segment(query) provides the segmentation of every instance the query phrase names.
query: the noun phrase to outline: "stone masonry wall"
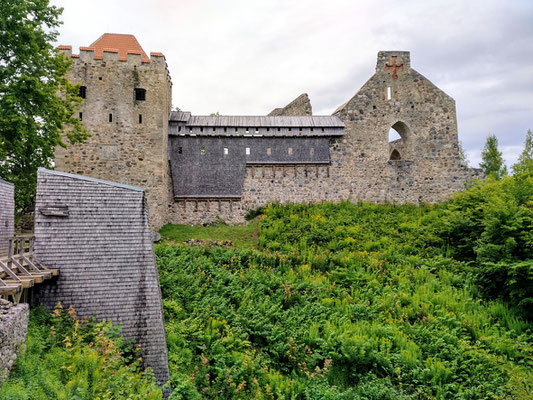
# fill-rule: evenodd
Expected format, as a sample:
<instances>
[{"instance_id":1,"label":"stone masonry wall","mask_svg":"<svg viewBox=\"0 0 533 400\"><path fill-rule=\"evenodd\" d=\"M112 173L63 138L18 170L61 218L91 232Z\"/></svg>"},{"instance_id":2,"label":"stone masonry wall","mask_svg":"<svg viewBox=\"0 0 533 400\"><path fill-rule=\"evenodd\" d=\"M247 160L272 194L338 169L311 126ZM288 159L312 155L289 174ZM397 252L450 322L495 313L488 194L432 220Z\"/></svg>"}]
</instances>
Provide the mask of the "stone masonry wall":
<instances>
[{"instance_id":1,"label":"stone masonry wall","mask_svg":"<svg viewBox=\"0 0 533 400\"><path fill-rule=\"evenodd\" d=\"M152 55L150 63L141 62L141 54L127 54L127 61L118 61L118 53L105 51L102 60L94 59L94 51L80 49L80 58L73 58L73 66L68 76L70 81L86 86L86 98L82 103L80 111L83 123L92 136L85 143L64 148L58 147L56 151L56 170L114 181L141 187L145 189L150 211L150 220L153 227L158 230L165 222L167 205L169 200L166 185L168 178L168 121L171 104L171 83L165 59L160 55ZM134 88L146 89L146 101L134 100ZM63 50L67 57L71 55L71 50ZM113 122L108 122L111 113Z\"/></svg>"},{"instance_id":2,"label":"stone masonry wall","mask_svg":"<svg viewBox=\"0 0 533 400\"><path fill-rule=\"evenodd\" d=\"M230 223L242 223L247 210L256 208L269 202L312 202L328 200L333 201L343 200L399 203L438 202L463 189L466 181L482 175L478 169L462 167L459 157L455 101L410 67L410 56L408 52L380 52L375 73L352 98L334 113L343 120L346 126L345 138L330 141L331 166L318 166L279 167L274 170L272 166L254 167L248 166L243 187L242 201L230 208L223 204L220 210L203 202L184 208L182 202L169 204L169 223L208 223L220 217ZM389 130L393 127L400 135L402 140L389 144ZM401 160L390 160L391 151L395 148L401 152Z\"/></svg>"},{"instance_id":3,"label":"stone masonry wall","mask_svg":"<svg viewBox=\"0 0 533 400\"><path fill-rule=\"evenodd\" d=\"M25 347L29 315L29 308L27 304L21 304L15 305L0 298L0 386L8 375L15 362L20 350L25 351Z\"/></svg>"},{"instance_id":4,"label":"stone masonry wall","mask_svg":"<svg viewBox=\"0 0 533 400\"><path fill-rule=\"evenodd\" d=\"M14 185L1 179L0 180L0 238L5 237L13 236L14 232ZM7 253L8 247L8 242L4 240L0 240L0 255Z\"/></svg>"},{"instance_id":5,"label":"stone masonry wall","mask_svg":"<svg viewBox=\"0 0 533 400\"><path fill-rule=\"evenodd\" d=\"M310 100L307 93L303 93L290 103L286 106L282 108L276 108L267 115L271 116L312 116L312 108Z\"/></svg>"}]
</instances>

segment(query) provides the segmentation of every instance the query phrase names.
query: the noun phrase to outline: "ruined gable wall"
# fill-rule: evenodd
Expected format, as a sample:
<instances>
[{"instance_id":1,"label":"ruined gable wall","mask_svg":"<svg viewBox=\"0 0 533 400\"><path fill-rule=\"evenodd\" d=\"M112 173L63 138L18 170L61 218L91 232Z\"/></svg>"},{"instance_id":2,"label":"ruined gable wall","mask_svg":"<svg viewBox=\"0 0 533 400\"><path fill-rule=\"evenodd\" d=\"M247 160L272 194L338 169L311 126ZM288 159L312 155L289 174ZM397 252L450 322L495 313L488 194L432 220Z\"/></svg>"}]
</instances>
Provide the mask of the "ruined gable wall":
<instances>
[{"instance_id":1,"label":"ruined gable wall","mask_svg":"<svg viewBox=\"0 0 533 400\"><path fill-rule=\"evenodd\" d=\"M80 50L80 58L73 58L73 66L68 76L69 80L87 87L86 98L82 103L81 110L83 123L92 136L84 143L71 146L66 149L58 147L56 151L56 170L89 176L138 186L145 189L150 211L150 220L153 227L158 230L165 222L168 200L168 120L171 104L171 82L164 57L152 54L150 63L142 63L140 54L128 54L128 61L119 61L117 52L104 52L102 61L95 59L93 50ZM134 100L134 88L146 88L146 101L138 101ZM71 55L71 50L63 50L67 56ZM112 122L109 122L109 114L112 114ZM142 114L142 124L138 121Z\"/></svg>"},{"instance_id":2,"label":"ruined gable wall","mask_svg":"<svg viewBox=\"0 0 533 400\"><path fill-rule=\"evenodd\" d=\"M346 155L342 163L343 175L349 177L348 184L354 198L370 201L413 202L437 202L462 189L465 181L478 172L461 167L459 158L455 101L439 89L428 80L410 67L409 52L380 52L375 73L352 99L335 112L346 123L346 135L342 150ZM402 161L390 161L391 146L388 141L389 130L393 125L398 126L403 141L396 145L402 154ZM396 72L397 78L393 78L393 64L402 65ZM387 93L390 87L390 99Z\"/></svg>"}]
</instances>

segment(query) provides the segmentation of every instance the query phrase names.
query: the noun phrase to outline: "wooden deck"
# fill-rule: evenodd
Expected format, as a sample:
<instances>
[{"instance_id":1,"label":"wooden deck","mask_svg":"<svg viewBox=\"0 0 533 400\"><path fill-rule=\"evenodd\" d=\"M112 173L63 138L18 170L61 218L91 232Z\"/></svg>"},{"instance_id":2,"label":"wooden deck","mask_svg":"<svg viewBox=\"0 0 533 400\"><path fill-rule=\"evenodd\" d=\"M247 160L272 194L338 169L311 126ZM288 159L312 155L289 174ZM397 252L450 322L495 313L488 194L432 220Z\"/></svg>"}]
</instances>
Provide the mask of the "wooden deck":
<instances>
[{"instance_id":1,"label":"wooden deck","mask_svg":"<svg viewBox=\"0 0 533 400\"><path fill-rule=\"evenodd\" d=\"M24 296L34 286L59 275L59 269L50 269L43 265L34 255L34 247L35 237L32 235L18 235L10 237L0 237L0 241L8 241L8 247L7 254L0 254L0 297L7 300L11 299L15 304L19 303Z\"/></svg>"}]
</instances>

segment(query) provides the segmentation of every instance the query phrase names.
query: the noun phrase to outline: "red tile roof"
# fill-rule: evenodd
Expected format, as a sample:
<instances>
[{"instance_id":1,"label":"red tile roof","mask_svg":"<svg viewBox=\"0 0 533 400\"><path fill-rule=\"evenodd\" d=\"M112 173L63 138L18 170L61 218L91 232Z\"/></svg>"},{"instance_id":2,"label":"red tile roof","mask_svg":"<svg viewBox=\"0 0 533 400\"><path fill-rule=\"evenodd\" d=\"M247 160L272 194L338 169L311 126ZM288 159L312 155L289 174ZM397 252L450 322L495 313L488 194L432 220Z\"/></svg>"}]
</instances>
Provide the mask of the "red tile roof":
<instances>
[{"instance_id":1,"label":"red tile roof","mask_svg":"<svg viewBox=\"0 0 533 400\"><path fill-rule=\"evenodd\" d=\"M89 46L95 50L95 59L101 59L103 55L103 50L107 51L118 50L118 59L121 61L126 61L128 52L132 54L141 54L141 58L142 62L150 62L150 59L140 45L134 35L125 34L106 33Z\"/></svg>"}]
</instances>

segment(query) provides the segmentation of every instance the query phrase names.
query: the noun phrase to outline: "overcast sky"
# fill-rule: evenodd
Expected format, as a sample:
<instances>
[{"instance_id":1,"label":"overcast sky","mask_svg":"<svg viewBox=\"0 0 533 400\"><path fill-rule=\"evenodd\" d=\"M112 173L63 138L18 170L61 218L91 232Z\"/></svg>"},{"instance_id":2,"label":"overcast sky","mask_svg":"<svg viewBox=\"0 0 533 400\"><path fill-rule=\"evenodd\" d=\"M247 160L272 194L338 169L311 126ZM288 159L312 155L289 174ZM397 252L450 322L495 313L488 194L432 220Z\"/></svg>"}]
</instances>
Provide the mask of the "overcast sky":
<instances>
[{"instance_id":1,"label":"overcast sky","mask_svg":"<svg viewBox=\"0 0 533 400\"><path fill-rule=\"evenodd\" d=\"M72 45L74 50L90 44L105 32L134 34L146 52L159 51L165 54L173 82L173 106L201 115L216 112L226 115L265 115L276 107L284 106L304 91L309 94L315 115L329 114L354 95L375 71L376 58L378 50L406 50L411 52L411 66L456 100L459 134L472 165L477 166L487 134L495 134L508 164L512 164L521 151L527 130L533 128L533 0L402 0L365 1L351 0L131 0L51 1L64 9L58 44Z\"/></svg>"}]
</instances>

